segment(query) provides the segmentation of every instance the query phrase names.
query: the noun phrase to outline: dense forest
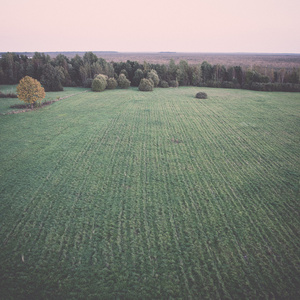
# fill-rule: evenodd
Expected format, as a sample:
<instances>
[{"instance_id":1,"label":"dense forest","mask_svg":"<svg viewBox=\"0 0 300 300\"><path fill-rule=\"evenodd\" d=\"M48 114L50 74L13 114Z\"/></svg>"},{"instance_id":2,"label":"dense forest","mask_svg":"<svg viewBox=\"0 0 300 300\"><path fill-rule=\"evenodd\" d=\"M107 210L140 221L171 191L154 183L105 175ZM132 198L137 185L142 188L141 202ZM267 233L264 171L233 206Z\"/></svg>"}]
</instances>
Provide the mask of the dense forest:
<instances>
[{"instance_id":1,"label":"dense forest","mask_svg":"<svg viewBox=\"0 0 300 300\"><path fill-rule=\"evenodd\" d=\"M153 64L145 62L142 64L136 61L116 62L107 62L104 58L99 58L92 52L86 52L83 57L77 55L71 59L59 53L54 59L43 53L35 52L32 58L25 55L20 55L13 53L4 53L0 59L0 84L16 84L26 75L30 76L41 82L46 91L56 91L63 90L63 87L70 87L81 86L90 88L95 77L99 74L105 75L109 78L119 79L120 75L125 76L130 81L130 85L137 87L143 78L150 78L159 87L196 86L231 88L239 88L264 91L283 91L300 92L300 68L271 68L255 65L250 68L244 68L240 66L226 66L218 64L213 65L205 61L190 65L187 61L183 60L176 64L172 58L168 64Z\"/></svg>"}]
</instances>

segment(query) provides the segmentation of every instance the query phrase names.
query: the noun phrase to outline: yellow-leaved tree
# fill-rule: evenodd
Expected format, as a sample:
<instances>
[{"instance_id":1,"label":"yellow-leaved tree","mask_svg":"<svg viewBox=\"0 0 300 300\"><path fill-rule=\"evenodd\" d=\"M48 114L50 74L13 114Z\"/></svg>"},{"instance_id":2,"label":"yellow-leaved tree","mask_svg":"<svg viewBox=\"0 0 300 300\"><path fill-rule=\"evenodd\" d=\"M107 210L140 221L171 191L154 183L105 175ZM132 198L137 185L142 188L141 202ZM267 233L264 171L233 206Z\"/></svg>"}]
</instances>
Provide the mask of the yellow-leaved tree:
<instances>
[{"instance_id":1,"label":"yellow-leaved tree","mask_svg":"<svg viewBox=\"0 0 300 300\"><path fill-rule=\"evenodd\" d=\"M37 101L41 101L45 96L45 91L38 80L34 79L33 78L29 76L25 76L25 77L21 79L18 86L17 87L17 95L20 100L25 102L26 103L31 104L31 108L33 108L33 104Z\"/></svg>"}]
</instances>

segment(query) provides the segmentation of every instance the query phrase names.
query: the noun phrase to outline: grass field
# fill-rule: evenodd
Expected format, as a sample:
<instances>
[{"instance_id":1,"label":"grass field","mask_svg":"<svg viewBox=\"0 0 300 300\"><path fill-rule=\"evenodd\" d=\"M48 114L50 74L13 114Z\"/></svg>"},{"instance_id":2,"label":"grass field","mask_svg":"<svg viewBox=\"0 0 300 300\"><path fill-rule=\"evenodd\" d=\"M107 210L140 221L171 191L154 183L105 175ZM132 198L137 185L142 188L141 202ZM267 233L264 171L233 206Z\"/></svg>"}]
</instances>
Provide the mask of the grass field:
<instances>
[{"instance_id":1,"label":"grass field","mask_svg":"<svg viewBox=\"0 0 300 300\"><path fill-rule=\"evenodd\" d=\"M88 89L84 88L78 88L66 87L65 86L64 91L56 92L48 92L47 91L46 96L42 101L42 102L54 100L58 98L59 97L64 97L83 92L84 91ZM25 104L17 98L0 98L0 114L4 114L12 111L16 111L19 110L11 107L12 106L18 104ZM16 86L18 85L0 85L0 91L5 94L10 93L16 93Z\"/></svg>"},{"instance_id":2,"label":"grass field","mask_svg":"<svg viewBox=\"0 0 300 300\"><path fill-rule=\"evenodd\" d=\"M178 88L174 89L156 89L151 93L143 93L133 89L80 94L31 112L0 116L0 221L0 298L7 299L169 299L173 298L192 299L299 299L300 274L299 205L299 183L300 93L275 93L203 88ZM200 90L205 91L209 98L203 101L193 97Z\"/></svg>"}]
</instances>

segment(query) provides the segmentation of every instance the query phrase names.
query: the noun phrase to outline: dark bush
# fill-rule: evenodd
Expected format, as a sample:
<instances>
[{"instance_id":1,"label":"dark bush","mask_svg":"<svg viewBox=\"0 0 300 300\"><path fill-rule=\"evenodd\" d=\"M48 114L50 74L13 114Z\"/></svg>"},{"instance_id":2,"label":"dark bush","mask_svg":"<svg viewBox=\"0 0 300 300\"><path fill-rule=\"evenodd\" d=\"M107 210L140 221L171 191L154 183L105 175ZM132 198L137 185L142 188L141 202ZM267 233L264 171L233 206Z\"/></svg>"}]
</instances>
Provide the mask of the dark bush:
<instances>
[{"instance_id":1,"label":"dark bush","mask_svg":"<svg viewBox=\"0 0 300 300\"><path fill-rule=\"evenodd\" d=\"M207 99L207 94L204 92L198 92L195 97L199 99Z\"/></svg>"},{"instance_id":2,"label":"dark bush","mask_svg":"<svg viewBox=\"0 0 300 300\"><path fill-rule=\"evenodd\" d=\"M124 74L120 74L118 80L118 84L120 88L125 89L129 88L131 82L128 80Z\"/></svg>"},{"instance_id":3,"label":"dark bush","mask_svg":"<svg viewBox=\"0 0 300 300\"><path fill-rule=\"evenodd\" d=\"M234 89L235 87L234 83L231 81L223 81L221 86L223 87L221 88L230 88Z\"/></svg>"},{"instance_id":4,"label":"dark bush","mask_svg":"<svg viewBox=\"0 0 300 300\"><path fill-rule=\"evenodd\" d=\"M154 87L157 87L159 83L160 80L158 75L156 71L155 70L151 70L151 71L147 73L147 79L151 79L153 81Z\"/></svg>"},{"instance_id":5,"label":"dark bush","mask_svg":"<svg viewBox=\"0 0 300 300\"><path fill-rule=\"evenodd\" d=\"M142 78L144 79L141 79L140 83L138 88L139 88L140 91L153 91L153 88L154 86L149 79Z\"/></svg>"},{"instance_id":6,"label":"dark bush","mask_svg":"<svg viewBox=\"0 0 300 300\"><path fill-rule=\"evenodd\" d=\"M142 70L141 69L137 69L134 74L132 81L132 85L135 86L139 86L141 79L144 78L144 74Z\"/></svg>"},{"instance_id":7,"label":"dark bush","mask_svg":"<svg viewBox=\"0 0 300 300\"><path fill-rule=\"evenodd\" d=\"M160 86L163 88L169 88L169 86L168 82L163 80L162 82L161 80Z\"/></svg>"},{"instance_id":8,"label":"dark bush","mask_svg":"<svg viewBox=\"0 0 300 300\"><path fill-rule=\"evenodd\" d=\"M208 81L207 84L208 88L209 87L221 88L222 86L222 82L220 81L215 81L211 80L213 81Z\"/></svg>"},{"instance_id":9,"label":"dark bush","mask_svg":"<svg viewBox=\"0 0 300 300\"><path fill-rule=\"evenodd\" d=\"M170 87L178 87L179 84L177 80L171 80L169 84Z\"/></svg>"},{"instance_id":10,"label":"dark bush","mask_svg":"<svg viewBox=\"0 0 300 300\"><path fill-rule=\"evenodd\" d=\"M83 82L83 86L86 88L91 88L93 80L92 78L88 78Z\"/></svg>"},{"instance_id":11,"label":"dark bush","mask_svg":"<svg viewBox=\"0 0 300 300\"><path fill-rule=\"evenodd\" d=\"M96 92L99 92L104 91L107 85L106 77L107 76L100 74L96 76L92 83L92 90Z\"/></svg>"},{"instance_id":12,"label":"dark bush","mask_svg":"<svg viewBox=\"0 0 300 300\"><path fill-rule=\"evenodd\" d=\"M63 91L62 81L64 80L64 75L62 71L59 67L54 67L49 63L48 63L43 66L43 69L41 79L41 83L44 88L46 92L51 91Z\"/></svg>"},{"instance_id":13,"label":"dark bush","mask_svg":"<svg viewBox=\"0 0 300 300\"><path fill-rule=\"evenodd\" d=\"M5 94L0 92L0 98L18 98L17 95L18 94L13 93L9 93Z\"/></svg>"},{"instance_id":14,"label":"dark bush","mask_svg":"<svg viewBox=\"0 0 300 300\"><path fill-rule=\"evenodd\" d=\"M251 85L251 86L245 84L243 85L243 89L247 89L259 91L275 91L294 92L300 92L300 84L282 83L263 83L253 82Z\"/></svg>"},{"instance_id":15,"label":"dark bush","mask_svg":"<svg viewBox=\"0 0 300 300\"><path fill-rule=\"evenodd\" d=\"M118 84L116 80L117 79L112 78L108 78L107 81L107 89L114 89L116 88Z\"/></svg>"}]
</instances>

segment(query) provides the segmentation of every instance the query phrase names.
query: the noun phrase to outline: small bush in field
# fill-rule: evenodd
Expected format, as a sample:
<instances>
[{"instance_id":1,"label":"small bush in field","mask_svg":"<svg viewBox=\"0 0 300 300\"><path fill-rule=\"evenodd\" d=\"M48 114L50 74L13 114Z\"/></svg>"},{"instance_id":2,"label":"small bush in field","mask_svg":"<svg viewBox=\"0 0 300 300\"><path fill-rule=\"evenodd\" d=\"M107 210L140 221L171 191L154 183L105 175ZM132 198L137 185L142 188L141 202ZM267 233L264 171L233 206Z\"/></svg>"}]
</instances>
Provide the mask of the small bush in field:
<instances>
[{"instance_id":1,"label":"small bush in field","mask_svg":"<svg viewBox=\"0 0 300 300\"><path fill-rule=\"evenodd\" d=\"M0 98L18 98L17 94L11 92L7 94L5 94L0 91Z\"/></svg>"},{"instance_id":2,"label":"small bush in field","mask_svg":"<svg viewBox=\"0 0 300 300\"><path fill-rule=\"evenodd\" d=\"M171 80L169 84L170 87L178 87L179 84L177 80Z\"/></svg>"},{"instance_id":3,"label":"small bush in field","mask_svg":"<svg viewBox=\"0 0 300 300\"><path fill-rule=\"evenodd\" d=\"M138 88L139 88L140 91L153 91L153 88L154 86L149 79L144 78L142 79L141 79L140 83Z\"/></svg>"},{"instance_id":4,"label":"small bush in field","mask_svg":"<svg viewBox=\"0 0 300 300\"><path fill-rule=\"evenodd\" d=\"M131 82L128 80L124 74L120 74L118 78L118 84L120 88L125 89L129 88Z\"/></svg>"},{"instance_id":5,"label":"small bush in field","mask_svg":"<svg viewBox=\"0 0 300 300\"><path fill-rule=\"evenodd\" d=\"M162 80L160 84L162 88L169 88L169 86L168 82L163 80L163 82Z\"/></svg>"},{"instance_id":6,"label":"small bush in field","mask_svg":"<svg viewBox=\"0 0 300 300\"><path fill-rule=\"evenodd\" d=\"M116 88L118 84L116 80L117 79L112 78L108 78L107 81L107 89L114 89Z\"/></svg>"},{"instance_id":7,"label":"small bush in field","mask_svg":"<svg viewBox=\"0 0 300 300\"><path fill-rule=\"evenodd\" d=\"M92 91L99 92L104 91L107 85L106 76L101 74L97 75L94 79L92 83Z\"/></svg>"},{"instance_id":8,"label":"small bush in field","mask_svg":"<svg viewBox=\"0 0 300 300\"><path fill-rule=\"evenodd\" d=\"M148 72L147 77L147 79L151 80L150 79L153 81L154 87L157 87L159 83L160 80L158 75L156 71L154 70L150 70L152 71Z\"/></svg>"},{"instance_id":9,"label":"small bush in field","mask_svg":"<svg viewBox=\"0 0 300 300\"><path fill-rule=\"evenodd\" d=\"M198 92L195 97L199 99L207 99L207 94L204 92Z\"/></svg>"}]
</instances>

